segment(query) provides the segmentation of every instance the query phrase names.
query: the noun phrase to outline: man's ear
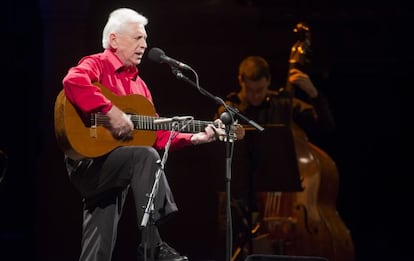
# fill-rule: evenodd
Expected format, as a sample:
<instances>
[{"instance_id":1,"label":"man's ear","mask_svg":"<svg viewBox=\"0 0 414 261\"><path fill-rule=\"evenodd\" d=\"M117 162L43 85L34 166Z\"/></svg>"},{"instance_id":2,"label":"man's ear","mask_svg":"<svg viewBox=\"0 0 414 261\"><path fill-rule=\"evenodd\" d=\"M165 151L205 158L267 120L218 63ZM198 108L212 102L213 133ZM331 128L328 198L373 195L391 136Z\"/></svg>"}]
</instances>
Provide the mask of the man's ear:
<instances>
[{"instance_id":1,"label":"man's ear","mask_svg":"<svg viewBox=\"0 0 414 261\"><path fill-rule=\"evenodd\" d=\"M116 49L117 49L118 45L118 39L116 34L115 33L111 33L109 36L109 44L111 48Z\"/></svg>"}]
</instances>

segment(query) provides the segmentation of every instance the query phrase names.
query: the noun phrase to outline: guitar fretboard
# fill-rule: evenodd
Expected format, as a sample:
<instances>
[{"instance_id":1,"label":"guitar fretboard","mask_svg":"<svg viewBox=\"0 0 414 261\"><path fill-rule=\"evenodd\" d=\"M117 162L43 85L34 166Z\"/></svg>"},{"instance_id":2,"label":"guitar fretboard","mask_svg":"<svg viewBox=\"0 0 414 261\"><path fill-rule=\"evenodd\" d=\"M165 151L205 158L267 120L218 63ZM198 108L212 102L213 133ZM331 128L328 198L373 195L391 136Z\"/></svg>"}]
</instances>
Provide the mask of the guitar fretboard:
<instances>
[{"instance_id":1,"label":"guitar fretboard","mask_svg":"<svg viewBox=\"0 0 414 261\"><path fill-rule=\"evenodd\" d=\"M167 120L171 118L161 117L157 117L151 116L130 114L128 115L133 123L136 130L174 130L181 132L192 133L202 132L209 124L213 124L215 127L219 128L218 124L214 122L208 121L204 121L191 119L185 120L169 121ZM99 113L91 114L90 122L92 127L100 126L105 126L109 125L109 118L105 115ZM164 119L167 122L163 122Z\"/></svg>"}]
</instances>

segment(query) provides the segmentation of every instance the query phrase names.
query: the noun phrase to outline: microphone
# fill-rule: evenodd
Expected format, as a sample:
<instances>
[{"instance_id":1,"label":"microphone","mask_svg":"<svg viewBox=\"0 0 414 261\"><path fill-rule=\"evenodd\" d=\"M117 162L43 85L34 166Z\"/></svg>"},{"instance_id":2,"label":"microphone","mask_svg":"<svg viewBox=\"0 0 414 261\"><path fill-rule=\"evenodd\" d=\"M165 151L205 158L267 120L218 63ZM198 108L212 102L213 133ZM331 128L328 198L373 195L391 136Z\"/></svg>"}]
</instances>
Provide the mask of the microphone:
<instances>
[{"instance_id":1,"label":"microphone","mask_svg":"<svg viewBox=\"0 0 414 261\"><path fill-rule=\"evenodd\" d=\"M160 124L173 122L177 122L193 120L193 117L191 116L174 116L176 117L168 118L158 118L154 119L153 123L156 124Z\"/></svg>"},{"instance_id":2,"label":"microphone","mask_svg":"<svg viewBox=\"0 0 414 261\"><path fill-rule=\"evenodd\" d=\"M191 67L170 57L166 56L164 51L159 48L153 48L149 51L148 55L149 59L155 62L160 63L165 63L171 66L176 68L183 69L191 70Z\"/></svg>"}]
</instances>

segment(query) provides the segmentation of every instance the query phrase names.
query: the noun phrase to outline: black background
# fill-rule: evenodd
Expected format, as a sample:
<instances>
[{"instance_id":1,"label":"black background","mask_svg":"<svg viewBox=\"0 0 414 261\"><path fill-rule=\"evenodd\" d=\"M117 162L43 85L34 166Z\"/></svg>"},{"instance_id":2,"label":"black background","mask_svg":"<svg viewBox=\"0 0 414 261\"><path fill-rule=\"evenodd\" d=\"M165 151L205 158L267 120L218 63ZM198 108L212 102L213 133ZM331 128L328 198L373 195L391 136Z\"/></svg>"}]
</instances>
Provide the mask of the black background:
<instances>
[{"instance_id":1,"label":"black background","mask_svg":"<svg viewBox=\"0 0 414 261\"><path fill-rule=\"evenodd\" d=\"M63 156L55 141L53 127L53 113L54 99L62 87L61 81L67 70L86 54L101 51L101 33L109 12L114 8L126 6L136 9L149 18L147 29L149 47L160 47L169 56L189 64L199 74L201 86L221 98L236 87L237 65L244 56L253 54L265 56L271 65L274 87L281 85L285 79L290 48L294 40L292 30L298 21L307 21L312 31L312 63L310 73L319 89L328 95L338 128L331 136L315 141L335 159L340 175L340 185L337 198L337 209L352 234L355 246L357 260L398 260L412 257L409 238L412 234L411 169L411 139L405 133L411 133L409 97L410 82L409 59L411 50L409 17L413 12L398 1L380 3L376 1L316 1L202 0L109 1L87 0L60 1L46 0L24 1L3 1L2 28L3 85L1 89L1 125L0 148L8 157L8 168L0 187L0 260L77 260L80 243L81 207L80 198L67 179L62 160ZM189 254L194 260L208 258L213 247L212 240L216 219L215 185L224 177L224 151L211 151L211 145L172 154L168 163L169 178L181 211L164 233L169 242L182 252ZM166 116L191 115L199 119L211 119L216 107L215 102L197 91L194 87L175 78L167 66L152 63L145 57L139 68L142 76L150 87L159 113ZM119 243L115 255L116 260L132 260L136 242L135 223L133 216L127 214L121 226ZM211 163L202 159L212 152L219 160ZM206 206L196 205L195 197ZM133 213L128 207L125 212Z\"/></svg>"}]
</instances>

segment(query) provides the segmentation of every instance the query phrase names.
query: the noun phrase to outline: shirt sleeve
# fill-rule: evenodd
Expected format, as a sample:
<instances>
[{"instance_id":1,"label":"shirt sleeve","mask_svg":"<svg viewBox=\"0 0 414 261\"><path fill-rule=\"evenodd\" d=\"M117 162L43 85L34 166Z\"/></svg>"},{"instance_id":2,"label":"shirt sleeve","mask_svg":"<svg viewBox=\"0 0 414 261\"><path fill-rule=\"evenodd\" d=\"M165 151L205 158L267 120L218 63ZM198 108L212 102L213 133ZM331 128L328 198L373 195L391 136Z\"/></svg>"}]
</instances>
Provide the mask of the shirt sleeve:
<instances>
[{"instance_id":1,"label":"shirt sleeve","mask_svg":"<svg viewBox=\"0 0 414 261\"><path fill-rule=\"evenodd\" d=\"M84 113L89 113L98 111L104 113L108 112L112 106L111 101L104 96L98 86L93 85L93 82L98 82L101 71L98 59L91 56L87 56L80 61L77 66L71 67L63 80L63 85L66 97L79 109Z\"/></svg>"},{"instance_id":2,"label":"shirt sleeve","mask_svg":"<svg viewBox=\"0 0 414 261\"><path fill-rule=\"evenodd\" d=\"M176 135L173 139L171 143L170 150L175 151L173 150L178 150L185 147L192 145L191 140L191 136L194 134L188 133L176 133ZM170 131L157 131L157 138L154 147L159 150L164 149L170 137Z\"/></svg>"}]
</instances>

